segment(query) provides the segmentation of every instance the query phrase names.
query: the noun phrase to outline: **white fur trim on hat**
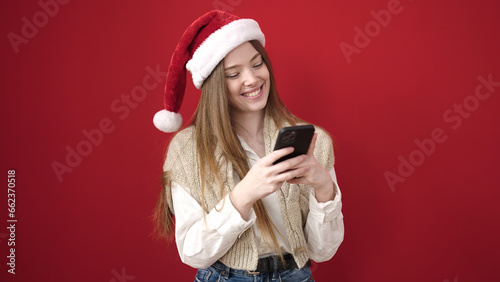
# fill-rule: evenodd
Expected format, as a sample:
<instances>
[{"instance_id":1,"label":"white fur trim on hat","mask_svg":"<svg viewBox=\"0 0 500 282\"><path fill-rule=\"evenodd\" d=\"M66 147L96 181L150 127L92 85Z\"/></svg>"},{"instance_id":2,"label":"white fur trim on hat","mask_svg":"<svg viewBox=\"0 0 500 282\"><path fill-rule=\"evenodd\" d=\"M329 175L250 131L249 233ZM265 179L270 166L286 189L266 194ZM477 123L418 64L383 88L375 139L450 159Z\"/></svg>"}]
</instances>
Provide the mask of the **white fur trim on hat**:
<instances>
[{"instance_id":1,"label":"white fur trim on hat","mask_svg":"<svg viewBox=\"0 0 500 282\"><path fill-rule=\"evenodd\" d=\"M183 121L181 115L179 113L171 112L168 111L164 109L158 112L154 115L153 122L156 128L162 131L167 133L171 132L175 132L180 129L181 126Z\"/></svg>"},{"instance_id":2,"label":"white fur trim on hat","mask_svg":"<svg viewBox=\"0 0 500 282\"><path fill-rule=\"evenodd\" d=\"M196 50L191 59L187 62L186 67L192 74L193 82L196 88L200 90L204 81L212 72L220 61L222 61L227 54L242 43L252 40L259 40L264 47L265 43L265 37L260 28L257 22L251 19L240 19L229 23L211 34Z\"/></svg>"}]
</instances>

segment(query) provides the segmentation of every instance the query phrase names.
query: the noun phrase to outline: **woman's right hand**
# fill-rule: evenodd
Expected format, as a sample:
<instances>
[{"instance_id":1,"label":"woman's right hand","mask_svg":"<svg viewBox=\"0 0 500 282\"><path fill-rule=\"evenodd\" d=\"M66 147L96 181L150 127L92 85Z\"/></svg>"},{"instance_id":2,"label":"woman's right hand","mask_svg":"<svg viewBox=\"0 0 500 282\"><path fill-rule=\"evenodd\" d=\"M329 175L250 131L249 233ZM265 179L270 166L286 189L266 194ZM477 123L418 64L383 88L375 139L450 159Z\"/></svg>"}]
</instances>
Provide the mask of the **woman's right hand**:
<instances>
[{"instance_id":1,"label":"woman's right hand","mask_svg":"<svg viewBox=\"0 0 500 282\"><path fill-rule=\"evenodd\" d=\"M251 208L256 201L263 198L279 189L285 181L299 177L307 171L307 167L298 167L307 157L306 155L301 155L273 165L273 163L282 157L287 155L293 152L293 148L289 147L274 151L256 162L252 167L244 178L234 187L229 196L233 205L241 215L244 220L248 219Z\"/></svg>"}]
</instances>

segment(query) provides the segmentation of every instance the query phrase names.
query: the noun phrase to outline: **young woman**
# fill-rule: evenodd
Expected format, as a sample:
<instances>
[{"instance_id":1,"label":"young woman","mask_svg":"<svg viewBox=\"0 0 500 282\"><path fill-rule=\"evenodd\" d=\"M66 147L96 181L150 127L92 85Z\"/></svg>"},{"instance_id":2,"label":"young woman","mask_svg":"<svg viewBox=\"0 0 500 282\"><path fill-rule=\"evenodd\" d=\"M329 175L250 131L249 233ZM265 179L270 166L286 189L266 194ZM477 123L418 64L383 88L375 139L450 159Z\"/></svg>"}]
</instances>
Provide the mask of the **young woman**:
<instances>
[{"instance_id":1,"label":"young woman","mask_svg":"<svg viewBox=\"0 0 500 282\"><path fill-rule=\"evenodd\" d=\"M272 151L280 128L305 123L287 110L279 98L270 61L264 48L265 40L258 24L250 19L242 19L221 11L211 11L198 19L186 30L173 54L167 77L164 109L155 115L154 124L164 132L176 132L182 123L179 112L185 87L185 67L191 72L194 84L202 92L198 107L189 126L177 133L170 142L164 167L163 181L164 185L155 211L156 227L161 236L169 237L174 231L174 213L175 217L175 239L182 262L198 269L195 281L266 281L273 278L282 281L313 281L309 266L311 259L317 262L327 261L335 254L344 237L343 216L341 212L341 196L333 166L334 162L332 141L325 131L317 127L308 153L276 164L275 161L292 152L292 147Z\"/></svg>"}]
</instances>

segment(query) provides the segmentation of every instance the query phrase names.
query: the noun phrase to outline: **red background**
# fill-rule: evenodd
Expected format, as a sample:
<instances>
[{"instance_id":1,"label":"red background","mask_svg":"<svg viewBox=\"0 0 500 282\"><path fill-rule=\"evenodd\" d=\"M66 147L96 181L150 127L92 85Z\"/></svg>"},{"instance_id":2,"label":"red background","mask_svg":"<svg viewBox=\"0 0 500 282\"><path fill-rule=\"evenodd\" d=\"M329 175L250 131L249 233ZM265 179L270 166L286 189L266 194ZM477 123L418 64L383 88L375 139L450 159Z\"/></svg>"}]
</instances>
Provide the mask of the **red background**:
<instances>
[{"instance_id":1,"label":"red background","mask_svg":"<svg viewBox=\"0 0 500 282\"><path fill-rule=\"evenodd\" d=\"M267 49L272 59L281 96L295 114L328 130L336 140L336 168L343 197L346 233L344 242L332 260L312 266L316 281L496 281L500 280L499 259L499 184L498 168L500 132L500 87L480 88L480 93L491 96L481 100L473 97L481 76L500 82L500 4L494 1L438 1L422 0L330 1L195 0L187 1L59 1L58 10L51 6L53 16L44 16L38 1L2 1L0 15L2 67L1 79L1 176L4 180L0 195L0 281L192 281L196 270L181 263L174 244L168 246L151 238L152 225L149 219L160 189L159 181L164 149L170 136L157 131L152 124L152 115L162 107L163 81L136 101L122 102L121 97L141 88L148 67L166 72L170 57L181 34L194 19L216 6L258 21L267 37ZM7 181L9 169L15 169L16 189L16 275L8 274ZM346 57L340 47L342 41L355 47L356 26L363 30L367 24L372 38L354 53ZM190 83L181 113L186 120L192 115L200 94ZM370 11L388 10L387 5L397 5L397 11L379 31ZM12 33L23 36L24 17L33 24L33 15L39 26L23 43L11 43ZM427 155L416 145L419 141L433 138L433 130L441 131L440 143L427 140ZM96 132L102 121L109 133L95 134L93 146L81 131ZM81 160L73 159L72 168L66 160L69 148L85 153ZM63 173L60 181L52 166L55 161L71 170ZM413 161L413 170L397 171L402 159ZM388 172L401 177L392 187L385 177ZM462 115L455 110L465 103Z\"/></svg>"}]
</instances>

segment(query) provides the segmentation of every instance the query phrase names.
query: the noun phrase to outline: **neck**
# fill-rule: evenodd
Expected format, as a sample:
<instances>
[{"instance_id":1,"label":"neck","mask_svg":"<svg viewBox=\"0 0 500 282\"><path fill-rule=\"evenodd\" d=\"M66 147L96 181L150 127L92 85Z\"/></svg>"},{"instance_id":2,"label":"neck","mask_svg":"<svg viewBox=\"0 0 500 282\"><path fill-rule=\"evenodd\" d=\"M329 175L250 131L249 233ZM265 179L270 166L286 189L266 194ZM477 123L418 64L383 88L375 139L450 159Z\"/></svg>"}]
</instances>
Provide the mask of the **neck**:
<instances>
[{"instance_id":1,"label":"neck","mask_svg":"<svg viewBox=\"0 0 500 282\"><path fill-rule=\"evenodd\" d=\"M257 113L254 112L250 113L233 113L233 119L234 129L237 134L245 140L245 141L263 136L264 118L264 110Z\"/></svg>"}]
</instances>

